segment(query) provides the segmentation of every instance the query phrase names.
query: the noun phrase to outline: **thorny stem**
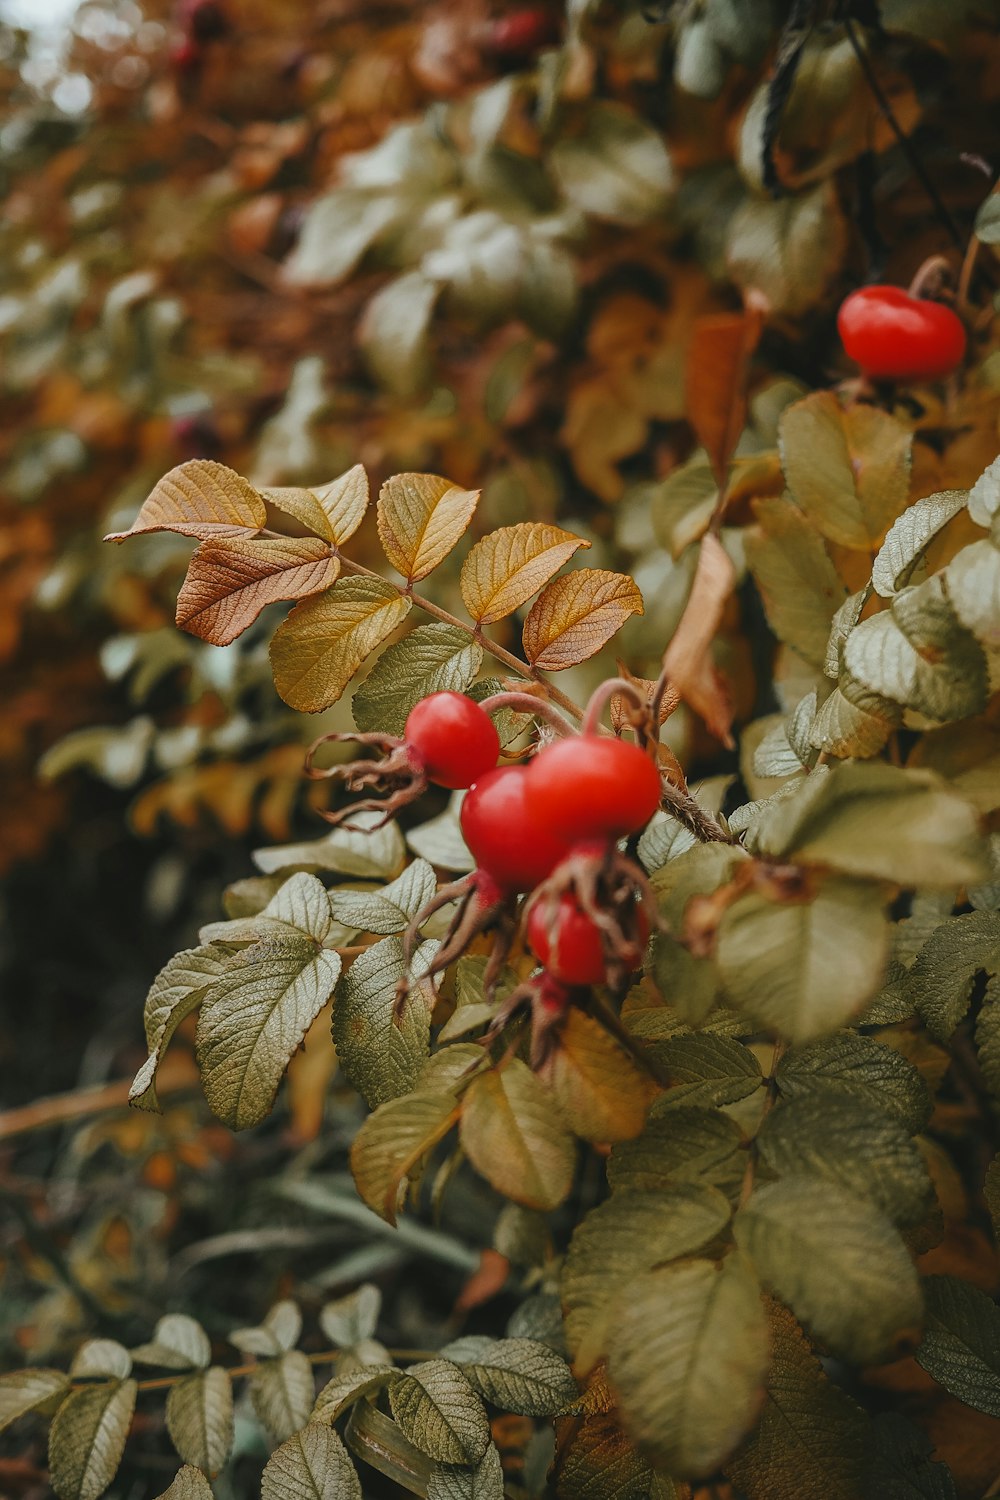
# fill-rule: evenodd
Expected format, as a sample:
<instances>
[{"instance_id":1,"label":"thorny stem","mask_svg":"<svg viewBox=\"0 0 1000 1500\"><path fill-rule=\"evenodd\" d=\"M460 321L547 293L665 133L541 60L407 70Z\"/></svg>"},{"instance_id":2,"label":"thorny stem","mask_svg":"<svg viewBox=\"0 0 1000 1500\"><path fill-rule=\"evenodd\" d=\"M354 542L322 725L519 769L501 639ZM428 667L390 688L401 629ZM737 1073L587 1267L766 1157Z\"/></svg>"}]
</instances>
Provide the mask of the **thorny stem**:
<instances>
[{"instance_id":1,"label":"thorny stem","mask_svg":"<svg viewBox=\"0 0 1000 1500\"><path fill-rule=\"evenodd\" d=\"M774 1044L766 1086L765 1097L753 1139L749 1143L748 1158L741 1189L738 1207L743 1208L749 1200L754 1186L757 1159L756 1138L778 1098L778 1088L776 1078L777 1068L785 1049L785 1043L779 1039Z\"/></svg>"}]
</instances>

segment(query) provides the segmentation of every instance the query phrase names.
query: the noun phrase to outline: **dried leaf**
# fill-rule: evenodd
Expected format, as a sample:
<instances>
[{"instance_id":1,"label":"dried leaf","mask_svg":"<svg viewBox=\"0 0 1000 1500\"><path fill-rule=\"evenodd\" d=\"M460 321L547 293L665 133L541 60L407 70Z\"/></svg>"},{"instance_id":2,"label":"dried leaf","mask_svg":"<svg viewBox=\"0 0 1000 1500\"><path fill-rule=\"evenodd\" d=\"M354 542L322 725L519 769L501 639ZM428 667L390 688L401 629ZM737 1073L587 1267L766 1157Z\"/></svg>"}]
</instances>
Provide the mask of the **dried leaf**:
<instances>
[{"instance_id":1,"label":"dried leaf","mask_svg":"<svg viewBox=\"0 0 1000 1500\"><path fill-rule=\"evenodd\" d=\"M698 440L705 449L718 485L724 484L729 462L745 424L747 412L746 377L749 360L760 336L762 321L759 312L723 313L699 318L695 324L686 367L686 396L687 414Z\"/></svg>"},{"instance_id":2,"label":"dried leaf","mask_svg":"<svg viewBox=\"0 0 1000 1500\"><path fill-rule=\"evenodd\" d=\"M287 599L297 599L321 592L337 580L341 561L320 538L287 539L222 537L204 541L194 554L177 600L176 625L218 647L229 644L248 628L267 605Z\"/></svg>"},{"instance_id":3,"label":"dried leaf","mask_svg":"<svg viewBox=\"0 0 1000 1500\"><path fill-rule=\"evenodd\" d=\"M166 530L205 539L222 535L255 533L266 524L266 505L259 491L238 473L213 460L192 460L173 469L160 480L144 503L128 531L110 534L104 539L119 541L136 534Z\"/></svg>"},{"instance_id":4,"label":"dried leaf","mask_svg":"<svg viewBox=\"0 0 1000 1500\"><path fill-rule=\"evenodd\" d=\"M562 1113L573 1130L584 1139L601 1142L615 1142L633 1138L642 1130L649 1104L657 1091L656 1086L597 1021L573 1007L569 1012L550 1057L540 1074L552 1089Z\"/></svg>"},{"instance_id":5,"label":"dried leaf","mask_svg":"<svg viewBox=\"0 0 1000 1500\"><path fill-rule=\"evenodd\" d=\"M528 1207L552 1210L564 1200L571 1187L575 1155L572 1137L552 1104L550 1094L522 1061L514 1059L501 1069L493 1069L473 1081L464 1095L460 1137L462 1146L472 1163L499 1192Z\"/></svg>"},{"instance_id":6,"label":"dried leaf","mask_svg":"<svg viewBox=\"0 0 1000 1500\"><path fill-rule=\"evenodd\" d=\"M376 577L354 576L341 579L320 597L300 602L277 630L271 644L270 656L277 690L286 703L302 712L318 712L336 702L364 660L405 618L412 604L393 585Z\"/></svg>"},{"instance_id":7,"label":"dried leaf","mask_svg":"<svg viewBox=\"0 0 1000 1500\"><path fill-rule=\"evenodd\" d=\"M642 594L632 578L615 572L597 569L582 569L558 578L546 588L533 605L524 623L522 643L531 666L554 671L574 666L594 655L621 627L631 615L644 613Z\"/></svg>"},{"instance_id":8,"label":"dried leaf","mask_svg":"<svg viewBox=\"0 0 1000 1500\"><path fill-rule=\"evenodd\" d=\"M378 499L378 533L388 560L410 584L422 579L443 560L465 534L479 499L480 491L467 491L436 475L407 473L391 477L382 486Z\"/></svg>"},{"instance_id":9,"label":"dried leaf","mask_svg":"<svg viewBox=\"0 0 1000 1500\"><path fill-rule=\"evenodd\" d=\"M591 546L589 542L562 529L545 523L531 522L500 528L476 543L463 564L460 581L462 596L470 615L479 624L492 623L512 613L541 588L578 549Z\"/></svg>"},{"instance_id":10,"label":"dried leaf","mask_svg":"<svg viewBox=\"0 0 1000 1500\"><path fill-rule=\"evenodd\" d=\"M684 613L664 656L664 670L674 688L702 717L713 734L729 747L733 744L730 729L733 707L712 663L709 651L735 580L735 569L727 553L715 536L708 534L702 539L697 568Z\"/></svg>"}]
</instances>

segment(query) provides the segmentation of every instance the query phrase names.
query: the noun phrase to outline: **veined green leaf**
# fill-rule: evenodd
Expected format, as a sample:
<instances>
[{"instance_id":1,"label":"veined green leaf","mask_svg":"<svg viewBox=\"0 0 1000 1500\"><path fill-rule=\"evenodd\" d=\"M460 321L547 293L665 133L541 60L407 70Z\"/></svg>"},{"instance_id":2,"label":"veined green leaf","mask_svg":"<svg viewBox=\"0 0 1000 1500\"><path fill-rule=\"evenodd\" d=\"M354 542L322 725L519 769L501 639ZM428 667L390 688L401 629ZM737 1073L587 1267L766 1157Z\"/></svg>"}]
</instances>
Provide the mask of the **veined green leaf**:
<instances>
[{"instance_id":1,"label":"veined green leaf","mask_svg":"<svg viewBox=\"0 0 1000 1500\"><path fill-rule=\"evenodd\" d=\"M306 842L256 850L252 856L259 869L267 874L299 868L326 870L361 879L388 879L398 873L405 857L405 845L398 824L390 822L378 827L382 816L378 811L360 810L351 816L351 826L334 828L322 838Z\"/></svg>"},{"instance_id":2,"label":"veined green leaf","mask_svg":"<svg viewBox=\"0 0 1000 1500\"><path fill-rule=\"evenodd\" d=\"M209 1365L211 1358L211 1344L203 1328L194 1318L184 1314L169 1314L158 1321L151 1341L132 1350L132 1356L138 1363L162 1366L168 1369L204 1369Z\"/></svg>"},{"instance_id":3,"label":"veined green leaf","mask_svg":"<svg viewBox=\"0 0 1000 1500\"><path fill-rule=\"evenodd\" d=\"M682 1183L702 1184L717 1187L728 1196L739 1188L745 1169L741 1130L732 1119L718 1110L690 1107L679 1107L649 1121L641 1137L613 1146L608 1166L608 1179L613 1190L657 1191Z\"/></svg>"},{"instance_id":4,"label":"veined green leaf","mask_svg":"<svg viewBox=\"0 0 1000 1500\"><path fill-rule=\"evenodd\" d=\"M181 1459L211 1475L219 1471L227 1458L233 1441L234 1428L232 1384L229 1373L220 1366L211 1366L181 1380L169 1390L166 1406L166 1420L171 1439Z\"/></svg>"},{"instance_id":5,"label":"veined green leaf","mask_svg":"<svg viewBox=\"0 0 1000 1500\"><path fill-rule=\"evenodd\" d=\"M905 584L911 571L937 533L966 506L967 492L962 490L950 490L919 499L901 513L890 528L873 564L872 583L875 590L881 597L891 599Z\"/></svg>"},{"instance_id":6,"label":"veined green leaf","mask_svg":"<svg viewBox=\"0 0 1000 1500\"><path fill-rule=\"evenodd\" d=\"M769 621L776 635L813 666L823 667L833 617L848 593L834 566L821 536L800 508L787 497L757 500L753 508L761 531L748 533L746 541L747 561L762 594Z\"/></svg>"},{"instance_id":7,"label":"veined green leaf","mask_svg":"<svg viewBox=\"0 0 1000 1500\"><path fill-rule=\"evenodd\" d=\"M504 1481L499 1452L492 1441L476 1467L436 1464L428 1479L426 1500L504 1500Z\"/></svg>"},{"instance_id":8,"label":"veined green leaf","mask_svg":"<svg viewBox=\"0 0 1000 1500\"><path fill-rule=\"evenodd\" d=\"M261 1481L261 1500L362 1500L362 1489L356 1470L339 1436L326 1424L312 1421L293 1434L275 1450L264 1469Z\"/></svg>"},{"instance_id":9,"label":"veined green leaf","mask_svg":"<svg viewBox=\"0 0 1000 1500\"><path fill-rule=\"evenodd\" d=\"M160 1060L177 1028L202 1002L212 982L224 972L231 958L230 953L220 947L209 945L180 952L168 961L155 978L146 999L144 1011L144 1024L149 1057L137 1074L130 1089L129 1102L137 1108L158 1111L159 1105L155 1089L155 1077Z\"/></svg>"},{"instance_id":10,"label":"veined green leaf","mask_svg":"<svg viewBox=\"0 0 1000 1500\"><path fill-rule=\"evenodd\" d=\"M320 1312L320 1325L325 1336L332 1343L342 1348L349 1348L374 1336L381 1307L381 1290L372 1283L365 1283L344 1297L325 1303Z\"/></svg>"},{"instance_id":11,"label":"veined green leaf","mask_svg":"<svg viewBox=\"0 0 1000 1500\"><path fill-rule=\"evenodd\" d=\"M446 1359L434 1359L412 1367L388 1388L391 1411L404 1435L422 1451L438 1461L451 1464L476 1463L482 1458L490 1440L489 1423L480 1399L460 1369Z\"/></svg>"},{"instance_id":12,"label":"veined green leaf","mask_svg":"<svg viewBox=\"0 0 1000 1500\"><path fill-rule=\"evenodd\" d=\"M312 1367L306 1355L298 1350L290 1350L279 1357L261 1360L250 1377L249 1388L255 1411L262 1425L274 1442L281 1443L302 1428L310 1418L315 1399L315 1385Z\"/></svg>"},{"instance_id":13,"label":"veined green leaf","mask_svg":"<svg viewBox=\"0 0 1000 1500\"><path fill-rule=\"evenodd\" d=\"M364 1396L379 1390L400 1376L400 1372L392 1365L362 1366L335 1375L320 1392L314 1405L311 1420L331 1424L351 1405Z\"/></svg>"},{"instance_id":14,"label":"veined green leaf","mask_svg":"<svg viewBox=\"0 0 1000 1500\"><path fill-rule=\"evenodd\" d=\"M0 1432L21 1416L42 1406L53 1397L69 1389L69 1379L63 1371L46 1368L19 1370L0 1374Z\"/></svg>"},{"instance_id":15,"label":"veined green leaf","mask_svg":"<svg viewBox=\"0 0 1000 1500\"><path fill-rule=\"evenodd\" d=\"M830 1109L835 1109L839 1098L854 1098L900 1120L912 1134L922 1130L931 1116L931 1103L926 1082L912 1063L882 1042L850 1032L841 1032L832 1036L788 1051L779 1064L776 1076L781 1095L791 1099L828 1098Z\"/></svg>"},{"instance_id":16,"label":"veined green leaf","mask_svg":"<svg viewBox=\"0 0 1000 1500\"><path fill-rule=\"evenodd\" d=\"M917 1361L935 1380L960 1401L994 1417L1000 1416L1000 1310L992 1298L966 1282L950 1276L931 1276L924 1281L927 1313L924 1337L916 1352Z\"/></svg>"},{"instance_id":17,"label":"veined green leaf","mask_svg":"<svg viewBox=\"0 0 1000 1500\"><path fill-rule=\"evenodd\" d=\"M452 1342L440 1351L441 1357L459 1365L466 1378L481 1398L502 1411L536 1417L551 1416L577 1397L576 1383L566 1362L545 1344L529 1338L495 1339L483 1336L469 1336Z\"/></svg>"},{"instance_id":18,"label":"veined green leaf","mask_svg":"<svg viewBox=\"0 0 1000 1500\"><path fill-rule=\"evenodd\" d=\"M392 935L366 949L347 970L334 1004L333 1035L338 1055L350 1082L360 1091L371 1109L414 1088L427 1055L430 1031L430 1005L418 986L414 985L398 1018L394 1013L397 982L403 977L405 965L402 944L399 938ZM437 948L436 941L422 944L414 956L412 974L419 979Z\"/></svg>"},{"instance_id":19,"label":"veined green leaf","mask_svg":"<svg viewBox=\"0 0 1000 1500\"><path fill-rule=\"evenodd\" d=\"M464 693L474 680L482 663L483 649L466 631L455 626L435 622L415 627L404 638L385 649L352 699L353 716L359 730L402 735L408 714L415 704L433 692L445 690Z\"/></svg>"},{"instance_id":20,"label":"veined green leaf","mask_svg":"<svg viewBox=\"0 0 1000 1500\"><path fill-rule=\"evenodd\" d=\"M99 1338L88 1340L78 1349L71 1363L69 1372L71 1379L98 1376L122 1380L130 1374L132 1369L132 1356L126 1348L116 1340Z\"/></svg>"},{"instance_id":21,"label":"veined green leaf","mask_svg":"<svg viewBox=\"0 0 1000 1500\"><path fill-rule=\"evenodd\" d=\"M53 1419L49 1434L49 1464L51 1485L61 1500L96 1500L110 1485L120 1464L137 1397L136 1381L117 1380L76 1390L66 1397Z\"/></svg>"},{"instance_id":22,"label":"veined green leaf","mask_svg":"<svg viewBox=\"0 0 1000 1500\"><path fill-rule=\"evenodd\" d=\"M412 601L383 579L362 576L350 576L341 578L322 594L304 600L295 606L273 636L270 653L276 688L286 703L302 712L317 712L335 703L366 658L404 621Z\"/></svg>"},{"instance_id":23,"label":"veined green leaf","mask_svg":"<svg viewBox=\"0 0 1000 1500\"><path fill-rule=\"evenodd\" d=\"M746 1097L762 1085L761 1067L752 1052L731 1038L701 1032L672 1037L655 1048L656 1061L669 1078L670 1088L654 1103L653 1112L657 1115L680 1104L687 1106L710 1106L731 1103Z\"/></svg>"},{"instance_id":24,"label":"veined green leaf","mask_svg":"<svg viewBox=\"0 0 1000 1500\"><path fill-rule=\"evenodd\" d=\"M977 911L953 917L937 926L920 949L909 972L907 986L910 998L933 1036L940 1041L947 1041L967 1011L976 974L983 971L994 974L1000 971L1000 913Z\"/></svg>"},{"instance_id":25,"label":"veined green leaf","mask_svg":"<svg viewBox=\"0 0 1000 1500\"><path fill-rule=\"evenodd\" d=\"M415 915L430 899L436 889L434 870L426 861L418 858L410 864L396 880L376 891L357 891L342 887L331 891L329 901L335 918L349 929L376 934L392 934L403 931Z\"/></svg>"}]
</instances>

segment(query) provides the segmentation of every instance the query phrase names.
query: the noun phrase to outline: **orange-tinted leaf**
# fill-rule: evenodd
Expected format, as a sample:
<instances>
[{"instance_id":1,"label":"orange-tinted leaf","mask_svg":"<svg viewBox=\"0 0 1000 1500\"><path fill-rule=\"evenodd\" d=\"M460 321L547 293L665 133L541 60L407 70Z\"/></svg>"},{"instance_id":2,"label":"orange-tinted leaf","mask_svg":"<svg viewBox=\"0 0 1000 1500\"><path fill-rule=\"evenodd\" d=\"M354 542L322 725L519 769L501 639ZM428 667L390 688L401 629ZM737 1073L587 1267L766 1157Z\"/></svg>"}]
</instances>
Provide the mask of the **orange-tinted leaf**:
<instances>
[{"instance_id":1,"label":"orange-tinted leaf","mask_svg":"<svg viewBox=\"0 0 1000 1500\"><path fill-rule=\"evenodd\" d=\"M623 693L614 692L609 701L609 714L612 726L617 734L630 723L629 714L633 706ZM634 685L645 698L651 705L656 686L652 680L639 677L632 673L626 664L618 657L616 664L618 675ZM658 716L661 726L678 707L681 700L679 692L669 683L661 697Z\"/></svg>"},{"instance_id":2,"label":"orange-tinted leaf","mask_svg":"<svg viewBox=\"0 0 1000 1500\"><path fill-rule=\"evenodd\" d=\"M479 624L492 623L510 614L541 588L578 549L590 547L589 542L555 526L543 523L524 523L498 529L486 536L473 547L463 565L460 582L462 597L471 616Z\"/></svg>"},{"instance_id":3,"label":"orange-tinted leaf","mask_svg":"<svg viewBox=\"0 0 1000 1500\"><path fill-rule=\"evenodd\" d=\"M310 489L299 487L270 488L263 491L264 497L279 509L292 516L322 539L340 546L358 529L368 506L370 495L367 473L360 463L327 484Z\"/></svg>"},{"instance_id":4,"label":"orange-tinted leaf","mask_svg":"<svg viewBox=\"0 0 1000 1500\"><path fill-rule=\"evenodd\" d=\"M124 532L110 534L104 539L119 541L136 534L167 530L203 539L223 535L245 534L257 531L266 524L266 509L263 497L250 482L228 467L211 460L192 460L173 469L160 480L142 506L131 528Z\"/></svg>"},{"instance_id":5,"label":"orange-tinted leaf","mask_svg":"<svg viewBox=\"0 0 1000 1500\"><path fill-rule=\"evenodd\" d=\"M379 536L388 561L411 583L422 579L447 556L465 533L477 505L480 492L463 490L440 476L406 473L391 477L383 484L378 499L377 516Z\"/></svg>"},{"instance_id":6,"label":"orange-tinted leaf","mask_svg":"<svg viewBox=\"0 0 1000 1500\"><path fill-rule=\"evenodd\" d=\"M559 1033L556 1044L540 1075L553 1091L561 1112L576 1134L593 1142L614 1142L631 1139L642 1131L648 1107L658 1090L649 1075L643 1072L597 1021L572 1007Z\"/></svg>"},{"instance_id":7,"label":"orange-tinted leaf","mask_svg":"<svg viewBox=\"0 0 1000 1500\"><path fill-rule=\"evenodd\" d=\"M412 603L387 581L370 576L353 576L341 579L320 596L298 604L273 636L270 653L276 689L287 704L301 711L317 712L336 702L364 660L403 621Z\"/></svg>"},{"instance_id":8,"label":"orange-tinted leaf","mask_svg":"<svg viewBox=\"0 0 1000 1500\"><path fill-rule=\"evenodd\" d=\"M708 456L715 477L720 486L724 483L729 462L746 420L746 376L748 361L760 336L761 316L755 312L717 314L697 319L686 367L686 402L688 418Z\"/></svg>"},{"instance_id":9,"label":"orange-tinted leaf","mask_svg":"<svg viewBox=\"0 0 1000 1500\"><path fill-rule=\"evenodd\" d=\"M302 598L320 592L336 581L340 568L339 559L320 538L266 538L222 537L204 541L194 554L177 601L176 623L193 635L219 646L228 644L249 627L266 606L277 601Z\"/></svg>"},{"instance_id":10,"label":"orange-tinted leaf","mask_svg":"<svg viewBox=\"0 0 1000 1500\"><path fill-rule=\"evenodd\" d=\"M616 632L631 615L645 612L641 592L631 577L614 572L596 569L582 569L558 578L546 588L532 607L524 623L523 642L528 661L534 666L553 671L571 667L595 654Z\"/></svg>"},{"instance_id":11,"label":"orange-tinted leaf","mask_svg":"<svg viewBox=\"0 0 1000 1500\"><path fill-rule=\"evenodd\" d=\"M713 733L727 745L731 745L732 704L710 658L710 647L735 580L735 571L728 554L714 535L708 534L702 540L695 577L683 616L664 657L664 668L671 682L683 699L699 713Z\"/></svg>"}]
</instances>

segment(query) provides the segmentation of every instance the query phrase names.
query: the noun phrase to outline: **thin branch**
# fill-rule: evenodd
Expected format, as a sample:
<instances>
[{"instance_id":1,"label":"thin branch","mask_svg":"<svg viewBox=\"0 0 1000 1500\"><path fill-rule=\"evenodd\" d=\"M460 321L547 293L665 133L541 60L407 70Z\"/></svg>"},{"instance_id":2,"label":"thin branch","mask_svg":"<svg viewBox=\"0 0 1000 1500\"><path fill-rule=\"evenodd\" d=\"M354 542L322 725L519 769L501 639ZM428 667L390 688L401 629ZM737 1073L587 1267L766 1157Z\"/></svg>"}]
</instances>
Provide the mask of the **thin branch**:
<instances>
[{"instance_id":1,"label":"thin branch","mask_svg":"<svg viewBox=\"0 0 1000 1500\"><path fill-rule=\"evenodd\" d=\"M108 1084L35 1100L29 1104L0 1113L0 1142L32 1131L55 1127L127 1108L132 1081L123 1079ZM181 1070L168 1064L157 1075L157 1091L159 1095L196 1093L197 1089L189 1069Z\"/></svg>"}]
</instances>

